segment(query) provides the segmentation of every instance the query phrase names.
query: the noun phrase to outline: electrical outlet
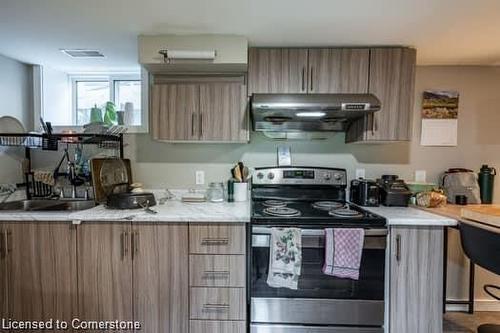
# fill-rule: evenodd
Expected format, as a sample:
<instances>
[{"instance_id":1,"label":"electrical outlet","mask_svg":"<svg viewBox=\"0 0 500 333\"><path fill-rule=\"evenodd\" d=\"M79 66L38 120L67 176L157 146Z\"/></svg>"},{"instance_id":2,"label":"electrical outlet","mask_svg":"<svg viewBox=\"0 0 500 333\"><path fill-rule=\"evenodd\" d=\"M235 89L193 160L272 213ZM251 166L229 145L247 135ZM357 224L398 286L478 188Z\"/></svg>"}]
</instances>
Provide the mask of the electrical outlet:
<instances>
[{"instance_id":1,"label":"electrical outlet","mask_svg":"<svg viewBox=\"0 0 500 333\"><path fill-rule=\"evenodd\" d=\"M365 178L365 169L356 169L355 176L356 174L355 178L357 179L361 178Z\"/></svg>"},{"instance_id":2,"label":"electrical outlet","mask_svg":"<svg viewBox=\"0 0 500 333\"><path fill-rule=\"evenodd\" d=\"M415 173L415 181L418 182L425 183L426 181L426 171L424 170L416 170Z\"/></svg>"},{"instance_id":3,"label":"electrical outlet","mask_svg":"<svg viewBox=\"0 0 500 333\"><path fill-rule=\"evenodd\" d=\"M205 183L205 172L203 171L196 171L195 174L195 184L198 185L204 185Z\"/></svg>"}]
</instances>

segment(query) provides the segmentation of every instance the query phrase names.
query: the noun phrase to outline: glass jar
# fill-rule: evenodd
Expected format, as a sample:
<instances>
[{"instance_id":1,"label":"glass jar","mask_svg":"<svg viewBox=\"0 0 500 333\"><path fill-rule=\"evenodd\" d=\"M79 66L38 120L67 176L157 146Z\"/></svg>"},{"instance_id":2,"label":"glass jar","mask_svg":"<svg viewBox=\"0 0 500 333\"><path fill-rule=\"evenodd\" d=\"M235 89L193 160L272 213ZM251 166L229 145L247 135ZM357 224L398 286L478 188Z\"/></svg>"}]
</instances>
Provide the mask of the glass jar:
<instances>
[{"instance_id":1,"label":"glass jar","mask_svg":"<svg viewBox=\"0 0 500 333\"><path fill-rule=\"evenodd\" d=\"M222 182L211 182L207 191L207 197L210 202L223 202L224 200L224 186Z\"/></svg>"}]
</instances>

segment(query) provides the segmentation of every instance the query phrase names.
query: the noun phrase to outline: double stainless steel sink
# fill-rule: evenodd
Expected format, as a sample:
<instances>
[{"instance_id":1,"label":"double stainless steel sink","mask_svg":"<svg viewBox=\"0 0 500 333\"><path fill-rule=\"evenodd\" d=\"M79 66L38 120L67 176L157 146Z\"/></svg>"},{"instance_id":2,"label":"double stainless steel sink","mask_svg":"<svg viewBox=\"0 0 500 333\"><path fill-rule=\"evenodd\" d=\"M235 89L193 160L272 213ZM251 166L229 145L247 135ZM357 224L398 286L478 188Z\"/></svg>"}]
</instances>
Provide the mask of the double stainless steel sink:
<instances>
[{"instance_id":1,"label":"double stainless steel sink","mask_svg":"<svg viewBox=\"0 0 500 333\"><path fill-rule=\"evenodd\" d=\"M88 209L95 207L95 202L92 200L59 200L42 199L38 200L25 200L0 203L0 211L78 211Z\"/></svg>"}]
</instances>

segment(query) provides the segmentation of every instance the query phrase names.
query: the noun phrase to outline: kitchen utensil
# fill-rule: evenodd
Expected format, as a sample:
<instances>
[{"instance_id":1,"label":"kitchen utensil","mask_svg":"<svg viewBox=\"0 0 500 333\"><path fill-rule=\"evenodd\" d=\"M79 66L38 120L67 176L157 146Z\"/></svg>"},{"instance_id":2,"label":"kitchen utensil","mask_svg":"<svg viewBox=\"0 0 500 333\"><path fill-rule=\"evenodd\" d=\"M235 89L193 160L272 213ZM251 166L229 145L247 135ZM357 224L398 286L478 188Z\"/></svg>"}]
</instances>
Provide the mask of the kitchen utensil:
<instances>
[{"instance_id":1,"label":"kitchen utensil","mask_svg":"<svg viewBox=\"0 0 500 333\"><path fill-rule=\"evenodd\" d=\"M123 193L114 193L109 195L106 202L106 207L113 209L138 209L142 208L146 211L150 213L152 212L157 213L152 210L149 207L156 205L156 201L153 193L143 192L145 193L134 193L127 192Z\"/></svg>"},{"instance_id":2,"label":"kitchen utensil","mask_svg":"<svg viewBox=\"0 0 500 333\"><path fill-rule=\"evenodd\" d=\"M487 165L482 165L479 173L478 174L478 178L480 190L480 196L482 204L492 204L493 198L494 178L496 174L496 169Z\"/></svg>"},{"instance_id":3,"label":"kitchen utensil","mask_svg":"<svg viewBox=\"0 0 500 333\"><path fill-rule=\"evenodd\" d=\"M109 195L115 191L127 192L129 186L132 182L132 178L130 160L126 159L95 158L91 160L91 169L95 201L102 204L106 203L107 197ZM115 166L119 168L125 167L126 176L123 175L123 171L118 171L112 170ZM104 173L104 184L101 179L101 174ZM110 162L112 161L122 161L120 162ZM104 165L104 172L102 171ZM107 174L109 172L112 174Z\"/></svg>"},{"instance_id":4,"label":"kitchen utensil","mask_svg":"<svg viewBox=\"0 0 500 333\"><path fill-rule=\"evenodd\" d=\"M234 177L238 182L242 182L242 176L241 171L239 165L236 165L234 168Z\"/></svg>"},{"instance_id":5,"label":"kitchen utensil","mask_svg":"<svg viewBox=\"0 0 500 333\"><path fill-rule=\"evenodd\" d=\"M467 196L463 195L456 195L455 198L455 204L460 205L467 205Z\"/></svg>"}]
</instances>

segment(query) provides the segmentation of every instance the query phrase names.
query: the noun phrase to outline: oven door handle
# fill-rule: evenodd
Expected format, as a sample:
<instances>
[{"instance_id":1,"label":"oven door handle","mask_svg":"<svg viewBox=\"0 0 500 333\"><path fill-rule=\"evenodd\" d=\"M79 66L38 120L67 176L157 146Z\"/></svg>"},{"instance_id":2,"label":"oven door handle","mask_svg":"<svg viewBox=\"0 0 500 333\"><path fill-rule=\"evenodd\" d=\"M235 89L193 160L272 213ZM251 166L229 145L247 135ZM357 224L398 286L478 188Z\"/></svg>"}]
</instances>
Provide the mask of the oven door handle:
<instances>
[{"instance_id":1,"label":"oven door handle","mask_svg":"<svg viewBox=\"0 0 500 333\"><path fill-rule=\"evenodd\" d=\"M380 236L385 236L388 234L388 230L385 228L380 228L376 229L365 229L365 237ZM324 229L301 229L302 236L324 236ZM252 226L252 234L254 235L258 234L265 235L270 235L273 228L267 227L262 227Z\"/></svg>"}]
</instances>

